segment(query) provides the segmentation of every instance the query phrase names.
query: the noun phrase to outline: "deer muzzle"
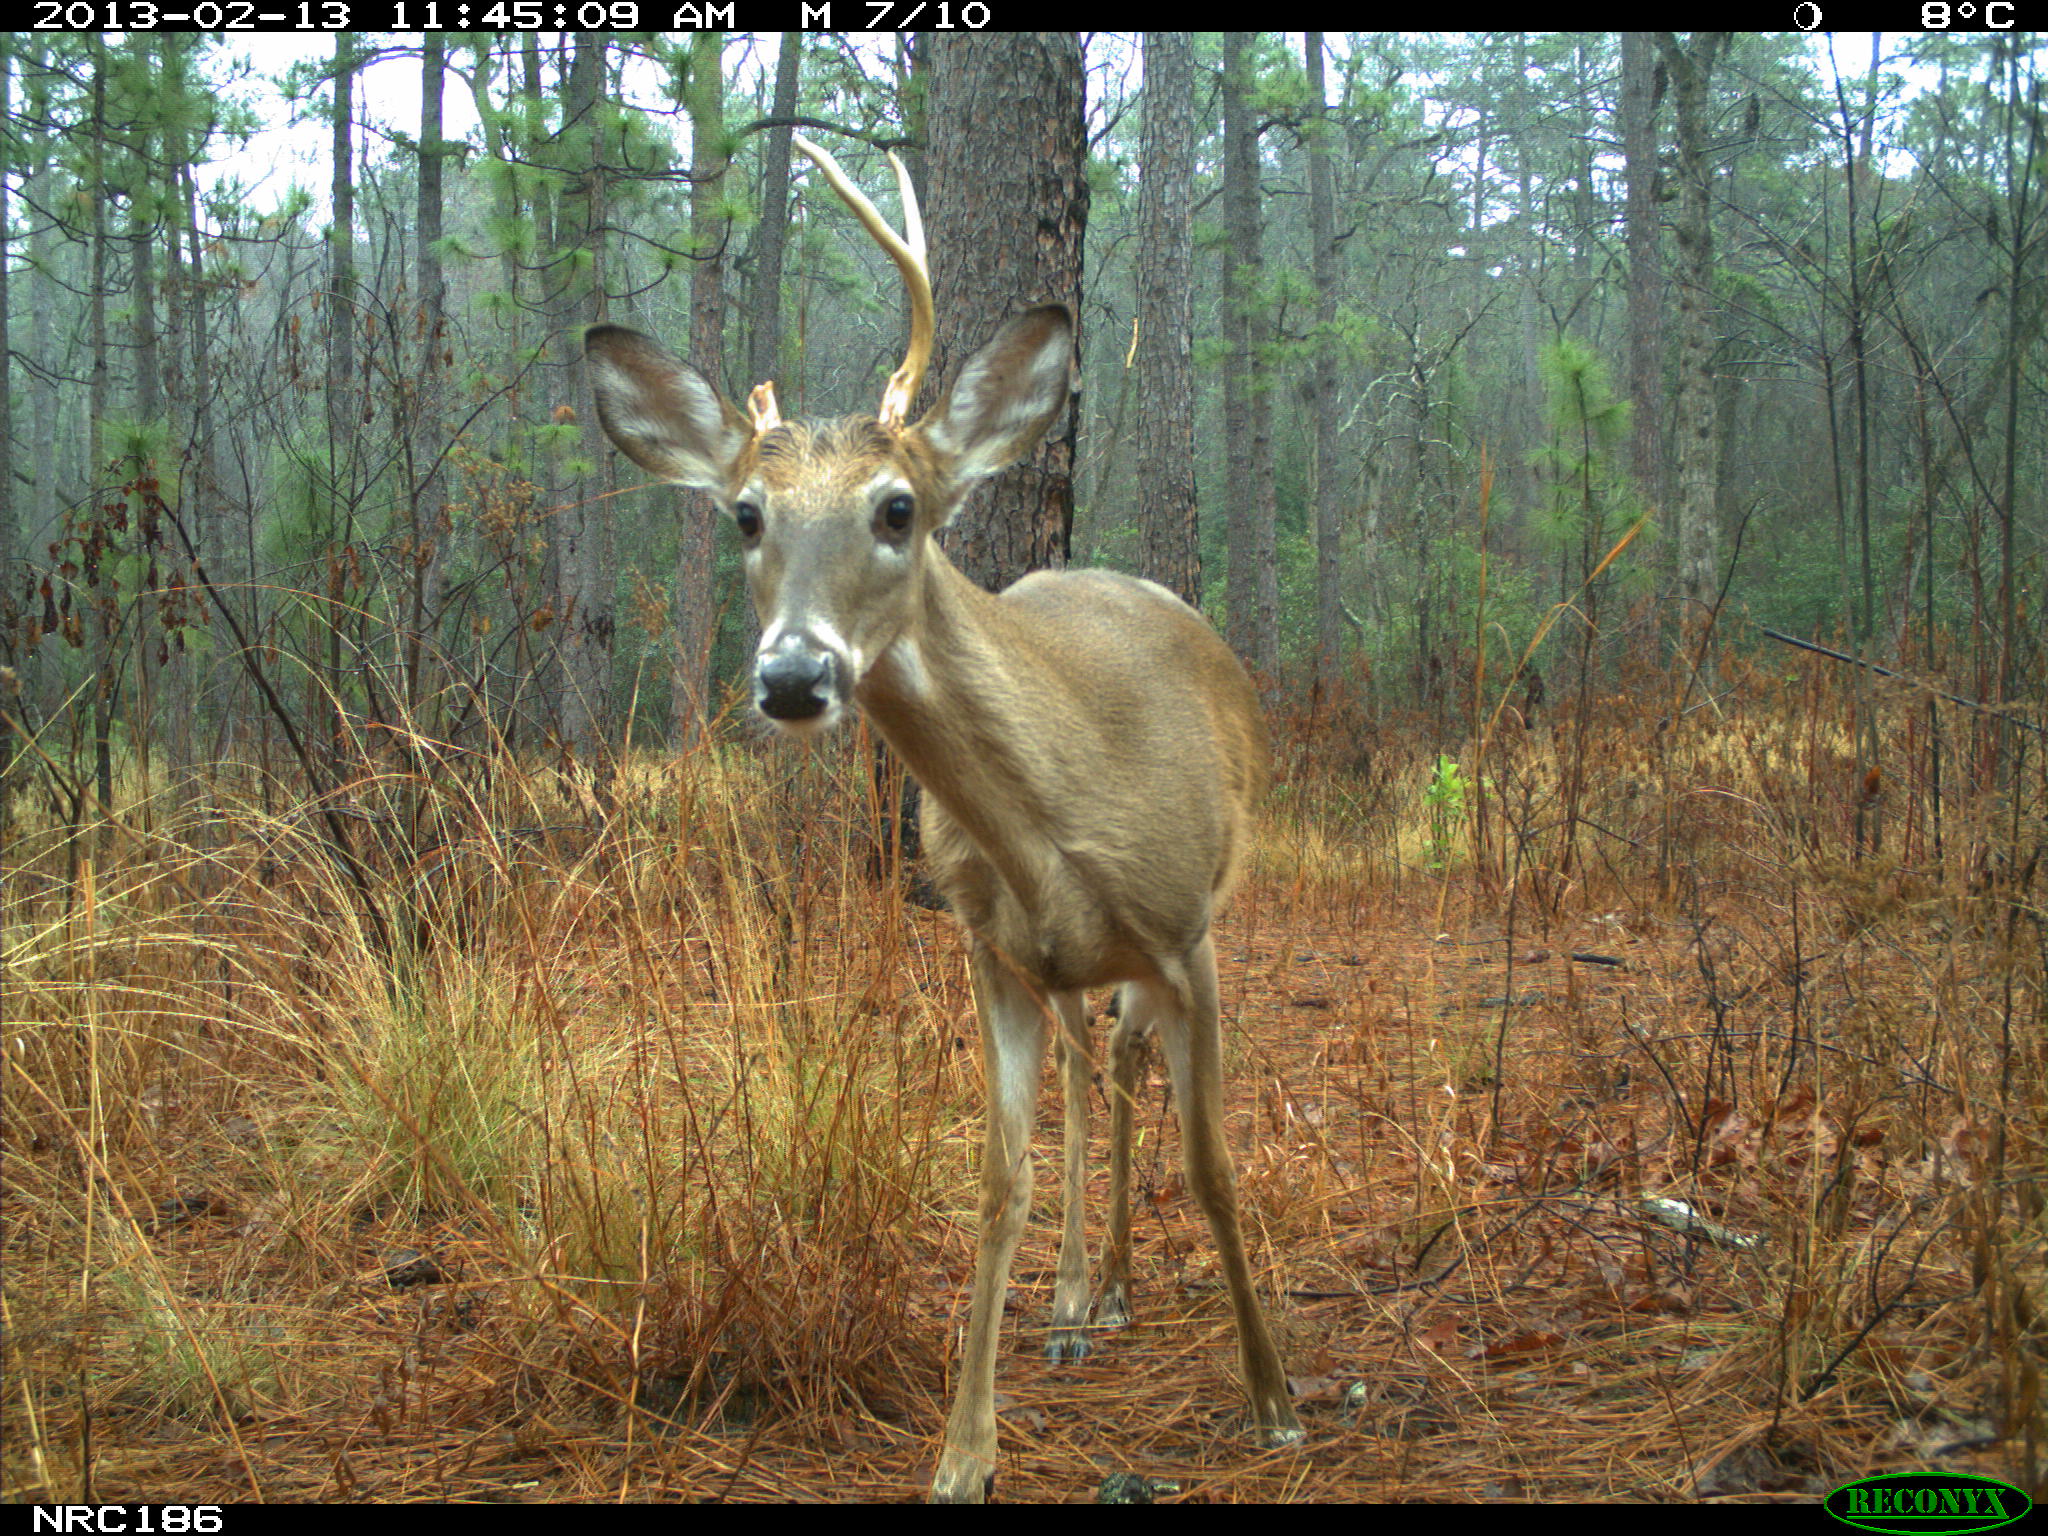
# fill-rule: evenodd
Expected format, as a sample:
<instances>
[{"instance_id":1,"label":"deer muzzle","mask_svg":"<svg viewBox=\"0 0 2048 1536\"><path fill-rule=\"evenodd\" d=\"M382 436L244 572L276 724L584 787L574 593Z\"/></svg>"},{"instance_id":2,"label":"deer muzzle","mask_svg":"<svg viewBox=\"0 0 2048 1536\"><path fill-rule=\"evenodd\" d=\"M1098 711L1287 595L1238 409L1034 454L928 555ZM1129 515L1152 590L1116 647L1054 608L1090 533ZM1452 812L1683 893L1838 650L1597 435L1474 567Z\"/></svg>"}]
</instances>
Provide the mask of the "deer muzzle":
<instances>
[{"instance_id":1,"label":"deer muzzle","mask_svg":"<svg viewBox=\"0 0 2048 1536\"><path fill-rule=\"evenodd\" d=\"M788 727L829 724L846 702L848 670L837 650L802 632L786 632L758 654L755 675L755 701L762 714Z\"/></svg>"}]
</instances>

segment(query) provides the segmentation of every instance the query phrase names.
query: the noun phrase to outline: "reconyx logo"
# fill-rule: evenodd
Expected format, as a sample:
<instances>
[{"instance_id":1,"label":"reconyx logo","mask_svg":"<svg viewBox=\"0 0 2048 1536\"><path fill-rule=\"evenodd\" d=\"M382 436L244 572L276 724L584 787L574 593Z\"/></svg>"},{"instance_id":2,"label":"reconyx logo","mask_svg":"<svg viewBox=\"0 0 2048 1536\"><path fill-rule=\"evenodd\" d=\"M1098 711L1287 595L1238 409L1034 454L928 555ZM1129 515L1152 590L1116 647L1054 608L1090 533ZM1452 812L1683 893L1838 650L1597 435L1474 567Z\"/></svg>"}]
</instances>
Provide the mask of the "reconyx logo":
<instances>
[{"instance_id":1,"label":"reconyx logo","mask_svg":"<svg viewBox=\"0 0 2048 1536\"><path fill-rule=\"evenodd\" d=\"M1888 1533L1940 1533L1945 1536L1988 1530L2019 1520L2031 1507L2031 1499L2017 1488L1994 1480L1961 1474L1917 1473L1867 1478L1835 1489L1825 1500L1825 1508L1840 1521L1869 1531Z\"/></svg>"}]
</instances>

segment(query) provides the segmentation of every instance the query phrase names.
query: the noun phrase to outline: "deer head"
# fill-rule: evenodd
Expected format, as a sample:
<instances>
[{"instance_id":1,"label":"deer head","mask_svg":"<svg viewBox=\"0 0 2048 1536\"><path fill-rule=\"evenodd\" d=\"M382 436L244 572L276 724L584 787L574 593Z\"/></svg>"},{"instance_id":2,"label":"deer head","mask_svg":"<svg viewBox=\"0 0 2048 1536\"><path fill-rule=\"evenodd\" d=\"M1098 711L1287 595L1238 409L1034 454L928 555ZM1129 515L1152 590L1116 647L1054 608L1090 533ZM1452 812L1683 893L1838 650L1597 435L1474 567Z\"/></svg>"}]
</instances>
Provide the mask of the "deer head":
<instances>
[{"instance_id":1,"label":"deer head","mask_svg":"<svg viewBox=\"0 0 2048 1536\"><path fill-rule=\"evenodd\" d=\"M907 174L892 154L902 195L907 238L899 237L825 152L798 136L793 143L812 159L898 265L911 299L912 335L906 358L888 383L877 415L817 423L782 421L771 383L755 387L744 414L693 369L649 337L617 326L595 325L585 337L600 421L619 449L654 476L711 493L739 530L746 576L762 630L755 666L755 702L766 716L795 734L824 729L838 721L868 671L921 614L929 568L946 557L932 543L974 481L1008 466L1034 446L1066 402L1072 321L1058 305L1035 308L1013 318L965 364L939 402L914 424L905 420L930 358L933 330L931 293L916 202Z\"/></svg>"}]
</instances>

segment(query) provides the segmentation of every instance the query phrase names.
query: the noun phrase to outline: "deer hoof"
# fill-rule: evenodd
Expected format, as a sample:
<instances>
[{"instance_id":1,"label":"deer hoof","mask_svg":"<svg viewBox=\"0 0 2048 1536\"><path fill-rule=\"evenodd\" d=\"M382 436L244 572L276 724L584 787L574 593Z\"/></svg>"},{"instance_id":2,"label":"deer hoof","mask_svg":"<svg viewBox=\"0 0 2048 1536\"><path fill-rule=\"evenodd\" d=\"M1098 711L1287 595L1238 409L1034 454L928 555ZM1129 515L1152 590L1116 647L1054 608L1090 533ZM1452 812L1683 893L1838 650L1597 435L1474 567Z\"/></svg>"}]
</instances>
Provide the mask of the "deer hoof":
<instances>
[{"instance_id":1,"label":"deer hoof","mask_svg":"<svg viewBox=\"0 0 2048 1536\"><path fill-rule=\"evenodd\" d=\"M1104 1291L1095 1308L1095 1324L1099 1329L1121 1329L1129 1326L1132 1319L1128 1296L1119 1288Z\"/></svg>"},{"instance_id":2,"label":"deer hoof","mask_svg":"<svg viewBox=\"0 0 2048 1536\"><path fill-rule=\"evenodd\" d=\"M973 1467L951 1468L943 1461L930 1489L930 1502L945 1504L978 1504L987 1502L992 1494L995 1479L992 1471L982 1472Z\"/></svg>"},{"instance_id":3,"label":"deer hoof","mask_svg":"<svg viewBox=\"0 0 2048 1536\"><path fill-rule=\"evenodd\" d=\"M1266 1449L1282 1449L1304 1443L1306 1438L1305 1430L1297 1423L1261 1425L1256 1431L1257 1437Z\"/></svg>"},{"instance_id":4,"label":"deer hoof","mask_svg":"<svg viewBox=\"0 0 2048 1536\"><path fill-rule=\"evenodd\" d=\"M1053 1361L1069 1361L1082 1359L1090 1353L1091 1345L1084 1329L1076 1328L1055 1329L1048 1338L1045 1350L1046 1358Z\"/></svg>"}]
</instances>

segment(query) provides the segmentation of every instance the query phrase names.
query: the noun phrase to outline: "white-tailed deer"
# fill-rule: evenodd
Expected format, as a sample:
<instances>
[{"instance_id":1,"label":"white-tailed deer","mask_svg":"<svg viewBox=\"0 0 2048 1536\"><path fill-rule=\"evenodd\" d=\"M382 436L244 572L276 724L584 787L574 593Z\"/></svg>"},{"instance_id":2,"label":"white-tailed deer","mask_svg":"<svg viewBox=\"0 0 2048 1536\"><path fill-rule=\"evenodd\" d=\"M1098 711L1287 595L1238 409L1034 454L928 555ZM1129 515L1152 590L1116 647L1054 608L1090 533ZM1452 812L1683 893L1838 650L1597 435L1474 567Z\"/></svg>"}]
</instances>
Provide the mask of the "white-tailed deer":
<instances>
[{"instance_id":1,"label":"white-tailed deer","mask_svg":"<svg viewBox=\"0 0 2048 1536\"><path fill-rule=\"evenodd\" d=\"M1047 1354L1065 1360L1087 1354L1090 1292L1083 1220L1090 1064L1083 989L1119 983L1121 1012L1111 1038L1111 1213L1097 1328L1130 1320L1130 1151L1141 1042L1154 1032L1163 1044L1182 1125L1187 1180L1214 1233L1234 1310L1253 1427L1271 1445L1302 1436L1246 1260L1221 1111L1221 1030L1211 919L1231 884L1267 774L1266 736L1252 684L1231 652L1198 614L1158 584L1099 571L1033 573L995 596L963 576L934 542L970 485L1028 453L1066 403L1073 342L1067 311L1043 306L1014 317L961 369L945 397L915 424L905 420L931 352L933 311L915 195L899 163L907 238L899 238L821 149L795 139L897 263L911 295L912 339L875 418L783 423L769 385L755 388L745 415L654 340L614 326L592 327L585 341L601 420L616 446L655 476L711 492L734 517L761 626L754 695L761 712L794 735L825 729L857 704L924 788L924 840L939 884L971 936L971 983L981 1027L988 1103L977 1256L964 1358L932 1494L941 1501L979 1500L991 1489L998 1459L993 1380L1008 1272L1030 1206L1032 1136L1045 1047L1056 1029L1065 1099L1064 1221Z\"/></svg>"}]
</instances>

